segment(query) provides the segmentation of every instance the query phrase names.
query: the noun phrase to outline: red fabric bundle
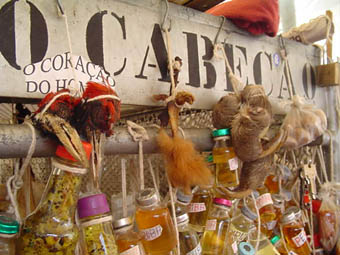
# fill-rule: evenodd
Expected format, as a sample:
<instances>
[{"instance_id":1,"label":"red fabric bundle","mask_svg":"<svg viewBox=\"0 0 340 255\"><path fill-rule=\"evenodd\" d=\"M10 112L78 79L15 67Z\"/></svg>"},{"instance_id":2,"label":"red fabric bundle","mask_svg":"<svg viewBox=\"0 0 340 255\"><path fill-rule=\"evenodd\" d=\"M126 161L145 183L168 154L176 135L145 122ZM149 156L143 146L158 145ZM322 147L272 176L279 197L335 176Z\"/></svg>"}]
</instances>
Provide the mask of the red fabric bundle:
<instances>
[{"instance_id":1,"label":"red fabric bundle","mask_svg":"<svg viewBox=\"0 0 340 255\"><path fill-rule=\"evenodd\" d=\"M232 1L221 4L213 7L205 12L217 16L224 16L229 19L237 26L255 35L263 34L264 33L270 36L274 37L277 33L279 25L279 7L278 0L232 0Z\"/></svg>"}]
</instances>

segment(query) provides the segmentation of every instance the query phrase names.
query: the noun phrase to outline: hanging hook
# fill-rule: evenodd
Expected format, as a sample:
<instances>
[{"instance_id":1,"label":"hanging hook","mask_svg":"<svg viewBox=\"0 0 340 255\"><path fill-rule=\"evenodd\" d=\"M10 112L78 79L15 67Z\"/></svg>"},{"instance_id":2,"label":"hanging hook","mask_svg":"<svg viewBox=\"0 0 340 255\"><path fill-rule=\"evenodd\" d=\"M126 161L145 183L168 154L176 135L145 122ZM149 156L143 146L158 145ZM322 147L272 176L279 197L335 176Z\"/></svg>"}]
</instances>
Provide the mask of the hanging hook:
<instances>
[{"instance_id":1,"label":"hanging hook","mask_svg":"<svg viewBox=\"0 0 340 255\"><path fill-rule=\"evenodd\" d=\"M219 29L215 37L214 41L214 45L218 44L217 43L218 38L221 32L223 25L225 21L225 17L224 16L220 16L222 17L222 21L220 25Z\"/></svg>"},{"instance_id":2,"label":"hanging hook","mask_svg":"<svg viewBox=\"0 0 340 255\"><path fill-rule=\"evenodd\" d=\"M61 5L61 0L57 0L57 5L62 15L64 15L64 10L62 4Z\"/></svg>"},{"instance_id":3,"label":"hanging hook","mask_svg":"<svg viewBox=\"0 0 340 255\"><path fill-rule=\"evenodd\" d=\"M164 0L166 4L166 10L165 14L163 18L162 25L161 27L164 32L166 31L165 24L166 21L168 17L169 11L169 5L168 0ZM169 33L171 29L171 19L169 19L169 24L170 22L169 26L168 31Z\"/></svg>"}]
</instances>

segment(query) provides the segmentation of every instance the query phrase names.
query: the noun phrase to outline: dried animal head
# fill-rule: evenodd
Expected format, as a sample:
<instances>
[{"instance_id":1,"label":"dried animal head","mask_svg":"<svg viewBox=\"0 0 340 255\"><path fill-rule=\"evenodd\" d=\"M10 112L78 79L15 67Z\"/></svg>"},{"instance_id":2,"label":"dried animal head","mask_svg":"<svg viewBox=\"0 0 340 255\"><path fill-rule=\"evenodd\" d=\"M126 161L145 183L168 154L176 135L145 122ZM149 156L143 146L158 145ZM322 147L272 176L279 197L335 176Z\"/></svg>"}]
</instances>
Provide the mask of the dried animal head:
<instances>
[{"instance_id":1,"label":"dried animal head","mask_svg":"<svg viewBox=\"0 0 340 255\"><path fill-rule=\"evenodd\" d=\"M272 114L272 108L267 96L266 95L264 89L262 85L246 85L241 93L241 99L242 103L246 104L252 107L260 107L264 108L268 111L271 116Z\"/></svg>"},{"instance_id":2,"label":"dried animal head","mask_svg":"<svg viewBox=\"0 0 340 255\"><path fill-rule=\"evenodd\" d=\"M238 112L240 107L240 101L239 97L235 94L234 93L230 93L229 95L223 96L213 108L212 118L213 124L214 127L218 129L227 128L231 128L233 119Z\"/></svg>"}]
</instances>

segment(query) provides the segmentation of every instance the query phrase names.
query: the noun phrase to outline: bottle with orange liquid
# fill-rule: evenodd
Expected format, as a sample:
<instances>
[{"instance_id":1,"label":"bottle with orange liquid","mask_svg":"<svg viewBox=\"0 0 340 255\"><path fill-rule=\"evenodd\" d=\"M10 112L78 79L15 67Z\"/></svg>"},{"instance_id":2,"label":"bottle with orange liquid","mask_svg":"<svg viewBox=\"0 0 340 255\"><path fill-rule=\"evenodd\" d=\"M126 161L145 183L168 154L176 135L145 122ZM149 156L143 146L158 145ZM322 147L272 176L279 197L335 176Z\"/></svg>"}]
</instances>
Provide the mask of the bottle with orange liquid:
<instances>
[{"instance_id":1,"label":"bottle with orange liquid","mask_svg":"<svg viewBox=\"0 0 340 255\"><path fill-rule=\"evenodd\" d=\"M266 177L264 185L267 187L268 191L272 194L278 193L279 191L279 189L278 176L273 175L271 174Z\"/></svg>"},{"instance_id":2,"label":"bottle with orange liquid","mask_svg":"<svg viewBox=\"0 0 340 255\"><path fill-rule=\"evenodd\" d=\"M284 212L285 208L285 200L283 196L279 194L272 194L273 205L274 205L276 215L276 219L279 223L281 217Z\"/></svg>"},{"instance_id":3,"label":"bottle with orange liquid","mask_svg":"<svg viewBox=\"0 0 340 255\"><path fill-rule=\"evenodd\" d=\"M204 230L206 223L208 215L208 211L210 204L211 204L213 195L211 189L213 188L209 186L205 187L197 187L195 191L194 192L192 200L189 206L188 215L189 213L189 223L191 228L197 232L204 232Z\"/></svg>"},{"instance_id":4,"label":"bottle with orange liquid","mask_svg":"<svg viewBox=\"0 0 340 255\"><path fill-rule=\"evenodd\" d=\"M134 231L133 228L133 222L131 218L127 217L114 221L113 225L117 247L118 247L118 251L120 255L143 255L145 254L143 246L141 242L142 238L142 236Z\"/></svg>"},{"instance_id":5,"label":"bottle with orange liquid","mask_svg":"<svg viewBox=\"0 0 340 255\"><path fill-rule=\"evenodd\" d=\"M257 196L256 201L256 205L259 210L261 223L261 232L265 234L268 237L270 237L276 225L276 216L275 209L273 205L273 201L271 195L268 191L268 190L265 186L256 190L260 193Z\"/></svg>"},{"instance_id":6,"label":"bottle with orange liquid","mask_svg":"<svg viewBox=\"0 0 340 255\"><path fill-rule=\"evenodd\" d=\"M215 198L212 206L209 212L206 228L201 241L202 247L202 255L216 255L231 254L227 251L231 248L227 241L227 235L229 228L230 223L230 219L229 212L232 205L232 202L229 200L221 198Z\"/></svg>"},{"instance_id":7,"label":"bottle with orange liquid","mask_svg":"<svg viewBox=\"0 0 340 255\"><path fill-rule=\"evenodd\" d=\"M213 161L216 165L216 172L215 183L217 186L221 185L225 187L235 187L239 184L238 169L238 160L235 153L231 143L230 129L218 129L213 131L213 135L215 143L212 153L213 155Z\"/></svg>"},{"instance_id":8,"label":"bottle with orange liquid","mask_svg":"<svg viewBox=\"0 0 340 255\"><path fill-rule=\"evenodd\" d=\"M142 242L145 250L148 255L171 255L176 246L176 233L174 225L167 207L161 205L157 194L154 189L149 188L142 190L137 194L136 199L137 203L136 218L136 222L139 229L143 236Z\"/></svg>"},{"instance_id":9,"label":"bottle with orange liquid","mask_svg":"<svg viewBox=\"0 0 340 255\"><path fill-rule=\"evenodd\" d=\"M310 255L311 251L308 245L307 240L307 236L305 231L303 225L301 218L301 210L297 207L291 207L286 210L281 219L281 223L283 234L289 249L297 254L302 255Z\"/></svg>"}]
</instances>

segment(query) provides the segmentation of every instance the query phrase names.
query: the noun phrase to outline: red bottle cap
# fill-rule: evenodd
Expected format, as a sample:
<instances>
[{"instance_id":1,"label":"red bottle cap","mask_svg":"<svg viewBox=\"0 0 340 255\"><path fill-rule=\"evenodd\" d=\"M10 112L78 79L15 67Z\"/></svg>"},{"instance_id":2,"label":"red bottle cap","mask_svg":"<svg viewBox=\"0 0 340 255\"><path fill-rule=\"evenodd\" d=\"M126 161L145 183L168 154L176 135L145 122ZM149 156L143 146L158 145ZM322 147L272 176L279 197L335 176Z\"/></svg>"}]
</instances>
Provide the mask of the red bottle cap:
<instances>
[{"instance_id":1,"label":"red bottle cap","mask_svg":"<svg viewBox=\"0 0 340 255\"><path fill-rule=\"evenodd\" d=\"M57 148L55 155L64 159L70 160L76 162L77 160L68 152L64 146L60 145L58 145ZM90 143L83 141L82 140L82 144L88 159L90 158L92 149L92 145Z\"/></svg>"}]
</instances>

